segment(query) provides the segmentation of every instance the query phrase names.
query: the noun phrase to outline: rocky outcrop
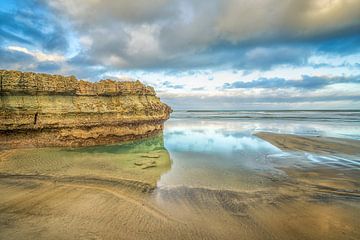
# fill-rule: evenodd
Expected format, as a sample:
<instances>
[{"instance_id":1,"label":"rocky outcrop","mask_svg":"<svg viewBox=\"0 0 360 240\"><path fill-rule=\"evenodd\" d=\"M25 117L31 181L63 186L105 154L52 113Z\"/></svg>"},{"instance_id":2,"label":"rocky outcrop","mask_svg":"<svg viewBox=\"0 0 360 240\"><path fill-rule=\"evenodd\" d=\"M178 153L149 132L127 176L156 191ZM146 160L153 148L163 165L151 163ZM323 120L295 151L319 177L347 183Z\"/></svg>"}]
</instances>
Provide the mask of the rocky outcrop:
<instances>
[{"instance_id":1,"label":"rocky outcrop","mask_svg":"<svg viewBox=\"0 0 360 240\"><path fill-rule=\"evenodd\" d=\"M94 83L78 80L74 76L66 77L58 75L41 74L26 72L0 70L1 89L0 94L1 99L0 120L0 147L54 146L82 146L111 143L145 137L162 131L164 121L168 120L171 109L157 97L153 88L145 85L138 81L132 82L121 82L109 80L104 80Z\"/></svg>"}]
</instances>

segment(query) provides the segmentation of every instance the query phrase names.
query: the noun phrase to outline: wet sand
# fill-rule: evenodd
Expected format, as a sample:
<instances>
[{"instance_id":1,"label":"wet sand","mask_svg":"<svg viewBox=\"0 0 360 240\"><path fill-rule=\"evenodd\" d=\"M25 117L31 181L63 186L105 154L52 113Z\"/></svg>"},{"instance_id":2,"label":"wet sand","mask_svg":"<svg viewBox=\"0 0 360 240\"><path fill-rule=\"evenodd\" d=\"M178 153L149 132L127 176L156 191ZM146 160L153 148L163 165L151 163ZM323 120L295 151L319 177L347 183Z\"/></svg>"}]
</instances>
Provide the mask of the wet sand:
<instances>
[{"instance_id":1,"label":"wet sand","mask_svg":"<svg viewBox=\"0 0 360 240\"><path fill-rule=\"evenodd\" d=\"M273 189L251 192L239 192L222 190L180 187L171 189L158 189L154 191L144 191L144 186L123 181L107 181L96 179L76 178L60 178L1 174L0 179L1 196L0 201L0 229L1 239L240 239L359 239L360 192L356 191L351 192L319 185L288 183L274 183Z\"/></svg>"},{"instance_id":2,"label":"wet sand","mask_svg":"<svg viewBox=\"0 0 360 240\"><path fill-rule=\"evenodd\" d=\"M339 138L323 137L305 136L301 136L290 134L282 134L267 132L256 132L255 135L267 141L283 150L292 151L300 151L320 153L350 154L351 155L356 154L360 154L360 141L356 140Z\"/></svg>"},{"instance_id":3,"label":"wet sand","mask_svg":"<svg viewBox=\"0 0 360 240\"><path fill-rule=\"evenodd\" d=\"M184 186L156 187L156 182L163 173L169 170L171 161L161 138L126 147L104 147L85 149L68 149L12 150L0 152L0 239L360 239L360 177L357 170L349 170L342 173L335 169L320 167L308 169L294 168L280 168L287 174L283 176L264 173L261 177L268 184L249 190L236 190Z\"/></svg>"}]
</instances>

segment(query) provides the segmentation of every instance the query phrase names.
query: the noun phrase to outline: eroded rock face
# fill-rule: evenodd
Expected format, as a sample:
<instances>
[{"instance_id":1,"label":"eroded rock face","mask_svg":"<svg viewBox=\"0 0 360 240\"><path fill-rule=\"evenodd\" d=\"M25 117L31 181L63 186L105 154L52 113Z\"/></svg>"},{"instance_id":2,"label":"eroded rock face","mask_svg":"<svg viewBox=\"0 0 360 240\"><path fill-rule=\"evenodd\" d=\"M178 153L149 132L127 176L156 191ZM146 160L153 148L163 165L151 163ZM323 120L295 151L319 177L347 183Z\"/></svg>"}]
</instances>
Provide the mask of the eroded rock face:
<instances>
[{"instance_id":1,"label":"eroded rock face","mask_svg":"<svg viewBox=\"0 0 360 240\"><path fill-rule=\"evenodd\" d=\"M95 83L78 80L73 76L67 77L56 75L41 74L26 72L0 70L1 89L0 94L1 99L0 120L0 147L55 146L82 146L111 143L145 137L162 131L164 122L168 119L171 111L170 107L160 101L153 88L144 85L138 81L134 82L118 82L110 80L105 80Z\"/></svg>"}]
</instances>

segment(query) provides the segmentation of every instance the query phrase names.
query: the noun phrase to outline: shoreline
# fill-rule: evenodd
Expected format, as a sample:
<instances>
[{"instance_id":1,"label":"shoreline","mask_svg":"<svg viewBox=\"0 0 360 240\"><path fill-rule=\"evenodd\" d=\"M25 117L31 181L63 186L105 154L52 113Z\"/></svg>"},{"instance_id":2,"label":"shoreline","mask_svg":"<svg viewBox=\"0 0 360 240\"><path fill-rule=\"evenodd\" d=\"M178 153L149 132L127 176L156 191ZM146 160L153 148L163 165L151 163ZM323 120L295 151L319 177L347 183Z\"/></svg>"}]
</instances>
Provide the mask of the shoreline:
<instances>
[{"instance_id":1,"label":"shoreline","mask_svg":"<svg viewBox=\"0 0 360 240\"><path fill-rule=\"evenodd\" d=\"M304 136L291 134L283 134L268 132L258 132L252 135L254 135L285 151L300 151L316 153L337 154L360 155L360 140L344 139L342 138L324 137Z\"/></svg>"}]
</instances>

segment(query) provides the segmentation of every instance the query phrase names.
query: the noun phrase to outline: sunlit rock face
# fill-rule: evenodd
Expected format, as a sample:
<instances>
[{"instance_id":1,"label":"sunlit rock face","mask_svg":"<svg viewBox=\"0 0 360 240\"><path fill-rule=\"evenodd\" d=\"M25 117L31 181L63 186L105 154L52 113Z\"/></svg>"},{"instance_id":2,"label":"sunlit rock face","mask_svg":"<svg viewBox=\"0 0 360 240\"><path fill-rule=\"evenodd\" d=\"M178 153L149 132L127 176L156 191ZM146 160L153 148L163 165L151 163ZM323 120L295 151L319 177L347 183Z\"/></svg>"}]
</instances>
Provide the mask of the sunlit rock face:
<instances>
[{"instance_id":1,"label":"sunlit rock face","mask_svg":"<svg viewBox=\"0 0 360 240\"><path fill-rule=\"evenodd\" d=\"M105 80L95 83L78 80L73 76L67 77L56 75L41 74L26 72L0 70L1 90L0 129L0 145L4 148L10 147L55 146L83 146L112 143L141 138L152 135L162 131L164 122L169 118L171 108L159 100L153 88L144 85L138 81L134 82L118 82L110 80Z\"/></svg>"}]
</instances>

